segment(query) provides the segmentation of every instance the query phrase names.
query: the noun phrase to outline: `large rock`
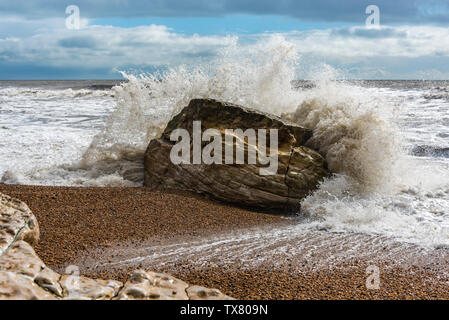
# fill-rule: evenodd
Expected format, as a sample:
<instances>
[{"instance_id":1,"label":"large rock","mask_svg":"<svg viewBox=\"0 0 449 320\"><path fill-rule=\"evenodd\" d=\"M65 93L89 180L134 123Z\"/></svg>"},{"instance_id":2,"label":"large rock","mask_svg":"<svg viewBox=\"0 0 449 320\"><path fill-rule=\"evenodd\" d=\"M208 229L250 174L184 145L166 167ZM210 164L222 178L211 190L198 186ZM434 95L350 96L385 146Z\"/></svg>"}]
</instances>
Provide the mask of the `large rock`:
<instances>
[{"instance_id":1,"label":"large rock","mask_svg":"<svg viewBox=\"0 0 449 320\"><path fill-rule=\"evenodd\" d=\"M48 268L37 255L32 246L38 243L39 235L39 228L36 219L25 203L7 196L0 193L0 300L43 300L64 299L97 300L125 299L168 300L177 299L181 300L212 299L232 299L217 290L191 286L184 282L169 275L137 270L126 284L112 280L91 279L77 274L67 275L61 275Z\"/></svg>"},{"instance_id":2,"label":"large rock","mask_svg":"<svg viewBox=\"0 0 449 320\"><path fill-rule=\"evenodd\" d=\"M300 200L307 196L328 173L327 166L324 158L317 152L304 146L312 135L311 131L277 117L239 106L210 99L195 99L169 122L161 137L150 142L145 154L145 185L151 187L159 187L186 190L207 194L219 200L235 203L240 205L267 208L298 208ZM262 175L260 169L268 165L260 165L259 161L255 164L248 164L247 157L248 149L260 147L259 143L249 145L246 138L243 146L245 154L245 164L235 164L235 156L232 164L208 164L193 164L193 121L201 121L201 128L202 132L208 129L217 129L222 135L222 150L223 154L226 147L226 129L240 129L244 131L248 129L254 129L257 135L258 129L267 129L267 156L271 150L268 129L278 129L278 147L277 154L278 164L277 173L270 175ZM177 141L171 141L170 136L175 129L185 129L189 132L191 141L190 155L191 159L190 163L173 164L170 157L171 150ZM232 138L234 151L238 147L236 140ZM202 148L210 142L202 142Z\"/></svg>"},{"instance_id":3,"label":"large rock","mask_svg":"<svg viewBox=\"0 0 449 320\"><path fill-rule=\"evenodd\" d=\"M14 241L23 240L33 245L37 244L39 237L39 228L35 218L31 211L26 204L16 199L14 199L6 195L0 193L0 256L4 253Z\"/></svg>"}]
</instances>

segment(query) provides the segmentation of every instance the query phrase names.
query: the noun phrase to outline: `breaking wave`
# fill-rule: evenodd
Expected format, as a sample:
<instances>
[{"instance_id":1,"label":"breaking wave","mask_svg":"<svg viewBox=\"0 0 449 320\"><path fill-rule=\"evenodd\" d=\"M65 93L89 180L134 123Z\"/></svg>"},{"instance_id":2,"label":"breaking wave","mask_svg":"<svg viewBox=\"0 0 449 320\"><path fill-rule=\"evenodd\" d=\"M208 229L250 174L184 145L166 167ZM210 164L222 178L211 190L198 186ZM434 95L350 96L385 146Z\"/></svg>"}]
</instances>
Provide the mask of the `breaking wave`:
<instances>
[{"instance_id":1,"label":"breaking wave","mask_svg":"<svg viewBox=\"0 0 449 320\"><path fill-rule=\"evenodd\" d=\"M107 121L102 131L95 137L83 158L84 164L92 164L99 161L138 157L142 155L150 140L160 134L169 120L194 98L212 98L242 105L274 114L293 121L313 130L314 134L309 145L324 154L333 172L347 175L362 188L370 191L385 187L390 184L395 164L402 152L398 132L391 119L394 109L380 98L368 96L365 89L342 82L333 81L337 73L328 67L322 72L314 75L315 86L311 89L305 90L292 88L292 83L296 77L295 71L300 61L298 52L293 44L280 37L274 37L250 47L240 47L235 44L223 52L217 60L210 64L188 68L183 66L169 70L165 73L152 75L124 75L128 81L115 89L116 108Z\"/></svg>"}]
</instances>

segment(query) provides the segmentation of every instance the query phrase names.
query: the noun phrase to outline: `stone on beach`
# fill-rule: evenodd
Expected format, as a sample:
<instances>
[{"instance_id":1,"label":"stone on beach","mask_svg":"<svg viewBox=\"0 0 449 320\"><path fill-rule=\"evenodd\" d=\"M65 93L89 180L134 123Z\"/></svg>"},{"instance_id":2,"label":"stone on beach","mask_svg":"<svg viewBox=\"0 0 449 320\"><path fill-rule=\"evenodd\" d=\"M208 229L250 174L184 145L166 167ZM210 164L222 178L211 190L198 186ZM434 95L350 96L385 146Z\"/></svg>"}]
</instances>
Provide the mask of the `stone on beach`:
<instances>
[{"instance_id":1,"label":"stone on beach","mask_svg":"<svg viewBox=\"0 0 449 320\"><path fill-rule=\"evenodd\" d=\"M131 277L126 283L124 287L121 291L117 299L127 300L131 299L146 300L188 300L189 298L187 295L186 290L189 286L187 283L168 275L160 273L150 272L146 272L142 270L136 270Z\"/></svg>"},{"instance_id":2,"label":"stone on beach","mask_svg":"<svg viewBox=\"0 0 449 320\"><path fill-rule=\"evenodd\" d=\"M318 183L329 174L325 159L317 152L305 146L306 142L312 135L311 131L277 117L247 108L210 99L195 99L169 122L161 137L150 142L145 154L145 186L186 190L209 195L216 199L245 206L272 209L282 209L297 208L301 200L317 187ZM170 140L171 133L177 129L185 129L193 136L193 121L201 121L202 131L209 129L216 129L225 137L227 129L240 129L244 131L248 129L258 130L263 129L267 130L278 129L278 140L277 157L278 165L276 173L271 175L260 175L260 169L266 167L258 162L254 164L223 164L204 164L194 164L188 163L174 164L171 160L170 155L174 142ZM250 148L260 148L260 145L253 145L246 139L243 145L245 156ZM233 139L233 149L236 150L236 139ZM270 146L267 141L267 155ZM194 153L193 146L190 154ZM222 150L226 148L224 143ZM202 146L208 143L203 142Z\"/></svg>"}]
</instances>

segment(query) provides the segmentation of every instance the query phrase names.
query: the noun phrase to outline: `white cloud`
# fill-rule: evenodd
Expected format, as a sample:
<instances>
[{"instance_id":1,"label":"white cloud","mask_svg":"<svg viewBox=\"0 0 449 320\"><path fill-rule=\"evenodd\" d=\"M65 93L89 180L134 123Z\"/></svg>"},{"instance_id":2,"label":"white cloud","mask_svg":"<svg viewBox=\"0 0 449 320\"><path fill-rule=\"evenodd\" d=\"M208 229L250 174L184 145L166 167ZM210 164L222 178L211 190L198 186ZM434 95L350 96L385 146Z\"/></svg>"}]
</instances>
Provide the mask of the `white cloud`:
<instances>
[{"instance_id":1,"label":"white cloud","mask_svg":"<svg viewBox=\"0 0 449 320\"><path fill-rule=\"evenodd\" d=\"M407 57L412 58L435 55L444 56L449 56L449 28L426 26L403 26L399 27L387 27L376 29L367 29L363 27L355 27L343 29L325 30L300 31L284 34L290 39L297 44L301 52L311 54L316 54L337 57L359 58L384 56L397 57Z\"/></svg>"},{"instance_id":2,"label":"white cloud","mask_svg":"<svg viewBox=\"0 0 449 320\"><path fill-rule=\"evenodd\" d=\"M132 28L123 28L108 26L88 26L75 31L62 28L57 28L33 35L28 37L0 39L0 56L12 62L31 62L54 66L75 66L108 67L112 68L122 65L130 64L137 65L159 65L184 62L196 56L202 56L213 55L218 49L235 41L234 37L212 36L186 35L176 33L165 26L152 25Z\"/></svg>"},{"instance_id":3,"label":"white cloud","mask_svg":"<svg viewBox=\"0 0 449 320\"><path fill-rule=\"evenodd\" d=\"M128 28L88 25L86 20L82 23L84 27L78 30L67 30L63 19L57 19L26 21L16 17L0 22L0 31L12 26L20 27L13 37L2 37L0 32L0 63L18 64L67 68L100 68L110 70L124 66L142 66L175 65L181 63L190 63L196 59L208 59L216 55L220 49L236 42L236 37L217 35L191 35L181 34L163 25L153 25ZM374 29L360 27L320 30L296 31L283 34L288 40L296 44L299 51L310 64L328 63L342 69L351 77L384 78L415 76L424 76L431 79L433 74L446 78L449 73L449 66L443 67L440 62L449 60L449 28L430 26L399 26ZM238 39L244 46L250 44L252 40L271 36L268 34L258 34ZM412 64L417 61L421 62L420 67ZM406 65L398 67L401 63Z\"/></svg>"}]
</instances>

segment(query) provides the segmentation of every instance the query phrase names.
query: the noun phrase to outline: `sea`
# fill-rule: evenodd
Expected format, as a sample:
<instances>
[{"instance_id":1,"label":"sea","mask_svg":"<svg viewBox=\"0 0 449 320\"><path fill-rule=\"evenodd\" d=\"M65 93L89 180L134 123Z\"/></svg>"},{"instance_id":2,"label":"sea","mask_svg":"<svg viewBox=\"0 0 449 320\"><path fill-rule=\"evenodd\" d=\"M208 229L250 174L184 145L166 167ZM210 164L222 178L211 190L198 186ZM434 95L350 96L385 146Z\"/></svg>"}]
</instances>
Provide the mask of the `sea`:
<instances>
[{"instance_id":1,"label":"sea","mask_svg":"<svg viewBox=\"0 0 449 320\"><path fill-rule=\"evenodd\" d=\"M345 80L339 71L326 66L309 74L308 80L298 80L297 69L301 62L300 51L286 41L264 44L243 56L238 48L226 51L211 63L175 67L158 74L123 74L124 80L108 80L0 81L0 183L12 184L70 186L143 186L143 155L149 141L160 134L169 120L194 98L215 98L275 114L313 130L312 146L325 156L333 175L302 201L300 210L287 229L274 231L263 236L275 238L281 233L284 240L288 236L315 230L343 235L373 235L426 248L449 248L449 81L401 80Z\"/></svg>"}]
</instances>

